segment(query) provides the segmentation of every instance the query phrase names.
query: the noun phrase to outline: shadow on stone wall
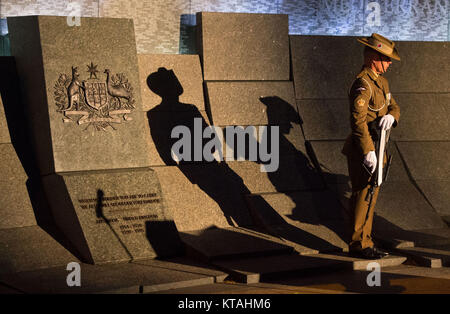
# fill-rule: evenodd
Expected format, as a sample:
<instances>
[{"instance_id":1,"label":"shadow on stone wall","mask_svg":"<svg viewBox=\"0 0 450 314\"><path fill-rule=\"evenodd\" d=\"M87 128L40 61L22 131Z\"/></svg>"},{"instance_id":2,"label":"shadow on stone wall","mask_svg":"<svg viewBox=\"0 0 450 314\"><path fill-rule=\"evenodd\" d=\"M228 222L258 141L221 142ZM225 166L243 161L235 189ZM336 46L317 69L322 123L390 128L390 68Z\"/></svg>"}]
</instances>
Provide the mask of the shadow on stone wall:
<instances>
[{"instance_id":1,"label":"shadow on stone wall","mask_svg":"<svg viewBox=\"0 0 450 314\"><path fill-rule=\"evenodd\" d=\"M219 205L230 226L252 227L254 223L248 219L248 213L237 212L235 204L235 198L240 198L251 193L240 176L235 173L224 161L220 163L214 160L210 162L201 161L181 161L177 164L171 157L171 147L179 139L171 139L171 133L173 128L179 125L185 125L194 135L194 118L201 119L201 133L208 124L194 105L179 102L179 96L183 93L183 89L174 72L161 67L157 72L151 73L147 79L147 84L150 89L162 98L161 103L147 112L151 136L161 158L166 165L176 165L183 174L188 178L191 183L196 185ZM286 239L304 246L312 248L318 247L322 248L339 249L323 239L300 229L286 222L268 203L261 199L259 204L263 204L257 211L264 211L264 215L270 216L277 224L282 224L285 231L283 235ZM306 156L295 148L285 137L281 135L280 147L285 147L293 154L297 156L295 161L302 170L300 174L308 183L312 176L316 180L322 180L310 165ZM291 172L289 165L280 163L280 167L278 171L268 174L272 183L279 191L283 178L282 172ZM279 98L275 97L270 100L266 98L266 104L268 106L269 122L271 113L283 106L289 106ZM319 223L319 221L309 221L301 209L301 200L292 199L297 205L293 215L297 219L307 223ZM287 113L292 117L294 123L298 123L298 116L295 111ZM289 127L282 130L283 134L289 132ZM191 160L194 160L194 152L190 151ZM192 135L191 140L191 148L195 143ZM317 199L317 204L322 204L321 199Z\"/></svg>"},{"instance_id":2,"label":"shadow on stone wall","mask_svg":"<svg viewBox=\"0 0 450 314\"><path fill-rule=\"evenodd\" d=\"M25 110L25 105L15 63L14 57L0 57L0 92L2 99L11 140L11 142L24 169L28 177L26 184L36 220L38 225L69 251L79 258L80 256L75 248L57 227L50 210L43 188L41 178L36 160L35 152L32 145L31 136L31 132L29 128L29 120L33 118L28 115ZM48 138L52 137L49 132Z\"/></svg>"}]
</instances>

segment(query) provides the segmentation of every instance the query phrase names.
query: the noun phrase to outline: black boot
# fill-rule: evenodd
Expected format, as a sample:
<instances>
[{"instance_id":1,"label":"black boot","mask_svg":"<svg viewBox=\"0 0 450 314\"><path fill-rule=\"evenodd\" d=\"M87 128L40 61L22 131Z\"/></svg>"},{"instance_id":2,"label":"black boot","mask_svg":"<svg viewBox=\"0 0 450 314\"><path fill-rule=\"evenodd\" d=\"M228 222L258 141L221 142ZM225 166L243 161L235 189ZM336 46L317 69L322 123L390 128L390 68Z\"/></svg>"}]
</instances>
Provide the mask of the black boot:
<instances>
[{"instance_id":1,"label":"black boot","mask_svg":"<svg viewBox=\"0 0 450 314\"><path fill-rule=\"evenodd\" d=\"M388 255L388 253L381 250L375 247L371 247L360 250L354 250L350 251L350 255L358 258L369 259L379 259L384 257Z\"/></svg>"}]
</instances>

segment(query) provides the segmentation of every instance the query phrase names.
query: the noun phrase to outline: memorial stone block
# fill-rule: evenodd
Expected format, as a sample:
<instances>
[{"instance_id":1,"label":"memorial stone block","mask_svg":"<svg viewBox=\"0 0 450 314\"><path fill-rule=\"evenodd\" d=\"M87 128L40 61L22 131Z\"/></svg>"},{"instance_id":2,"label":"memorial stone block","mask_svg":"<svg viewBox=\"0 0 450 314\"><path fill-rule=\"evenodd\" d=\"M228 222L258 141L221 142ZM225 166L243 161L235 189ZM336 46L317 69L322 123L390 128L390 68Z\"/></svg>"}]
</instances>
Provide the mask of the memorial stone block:
<instances>
[{"instance_id":1,"label":"memorial stone block","mask_svg":"<svg viewBox=\"0 0 450 314\"><path fill-rule=\"evenodd\" d=\"M208 100L214 125L224 126L233 125L276 125L290 122L299 123L295 100L294 91L292 82L207 82L206 86L207 90Z\"/></svg>"},{"instance_id":2,"label":"memorial stone block","mask_svg":"<svg viewBox=\"0 0 450 314\"><path fill-rule=\"evenodd\" d=\"M448 42L434 42L412 41L396 41L396 46L399 52L401 58L401 62L395 61L385 75L389 81L391 90L396 93L446 93L450 92L450 46Z\"/></svg>"},{"instance_id":3,"label":"memorial stone block","mask_svg":"<svg viewBox=\"0 0 450 314\"><path fill-rule=\"evenodd\" d=\"M439 215L444 216L450 216L450 180L417 180L416 182L419 187L424 194L430 202L433 207Z\"/></svg>"},{"instance_id":4,"label":"memorial stone block","mask_svg":"<svg viewBox=\"0 0 450 314\"><path fill-rule=\"evenodd\" d=\"M450 94L443 93L439 94L427 93L423 94L411 93L404 93L400 94L393 94L401 109L401 113L399 122L396 128L394 128L391 134L392 138L398 141L450 141L450 125L448 119L443 119L449 114Z\"/></svg>"},{"instance_id":5,"label":"memorial stone block","mask_svg":"<svg viewBox=\"0 0 450 314\"><path fill-rule=\"evenodd\" d=\"M183 103L191 104L197 107L200 112L205 110L203 90L203 80L199 57L198 55L173 55L169 54L161 55L139 54L138 57L139 68L143 110L147 111L161 103L161 97L151 91L147 83L147 79L150 74L157 72L160 67L165 68L168 70L172 70L181 85L183 90L180 96L179 101ZM179 106L173 110L181 109Z\"/></svg>"},{"instance_id":6,"label":"memorial stone block","mask_svg":"<svg viewBox=\"0 0 450 314\"><path fill-rule=\"evenodd\" d=\"M34 137L36 156L42 174L57 172L126 168L148 166L148 148L145 142L145 117L140 114L142 110L138 67L133 24L131 19L93 18L81 18L81 26L69 26L66 17L46 16L8 17L8 26L11 44L11 54L15 57L18 71L24 90L26 109L31 117L31 130Z\"/></svg>"},{"instance_id":7,"label":"memorial stone block","mask_svg":"<svg viewBox=\"0 0 450 314\"><path fill-rule=\"evenodd\" d=\"M5 143L11 143L11 140L9 132L8 125L6 119L5 112L3 104L1 94L0 97L0 144Z\"/></svg>"},{"instance_id":8,"label":"memorial stone block","mask_svg":"<svg viewBox=\"0 0 450 314\"><path fill-rule=\"evenodd\" d=\"M312 36L290 35L290 46L292 58L293 75L295 86L296 99L324 99L329 98L333 99L340 98L346 99L348 90L352 82L359 71L363 63L363 45L357 42L356 37L330 36Z\"/></svg>"},{"instance_id":9,"label":"memorial stone block","mask_svg":"<svg viewBox=\"0 0 450 314\"><path fill-rule=\"evenodd\" d=\"M22 272L58 266L62 268L66 269L68 263L73 262L80 262L77 258L38 225L7 229L0 229L0 274L5 274Z\"/></svg>"},{"instance_id":10,"label":"memorial stone block","mask_svg":"<svg viewBox=\"0 0 450 314\"><path fill-rule=\"evenodd\" d=\"M450 172L450 165L447 158L450 151L450 142L444 141L422 141L420 142L397 142L397 145L401 154L405 160L406 166L414 180L443 180L448 179Z\"/></svg>"},{"instance_id":11,"label":"memorial stone block","mask_svg":"<svg viewBox=\"0 0 450 314\"><path fill-rule=\"evenodd\" d=\"M337 198L328 190L321 191L297 191L285 193L274 193L248 196L248 201L253 214L258 220L260 224L272 231L290 244L297 248L301 253L309 253L310 250L320 251L334 249L346 249L349 236L348 232L349 228L342 208L338 202Z\"/></svg>"},{"instance_id":12,"label":"memorial stone block","mask_svg":"<svg viewBox=\"0 0 450 314\"><path fill-rule=\"evenodd\" d=\"M217 164L200 164L198 165L185 165L181 167L172 166L168 167L154 167L160 179L162 190L166 198L168 206L173 215L174 220L180 232L196 230L202 230L212 226L224 228L234 224L241 226L247 226L252 224L251 218L241 193L243 192L239 187L243 185L236 182L231 172L224 171L224 167Z\"/></svg>"},{"instance_id":13,"label":"memorial stone block","mask_svg":"<svg viewBox=\"0 0 450 314\"><path fill-rule=\"evenodd\" d=\"M50 175L43 178L44 186L57 224L71 239L84 260L97 264L109 262L153 258L157 256L174 255L181 249L177 231L171 216L167 213L157 177L152 169L130 169L125 171L77 173L69 173L58 175Z\"/></svg>"},{"instance_id":14,"label":"memorial stone block","mask_svg":"<svg viewBox=\"0 0 450 314\"><path fill-rule=\"evenodd\" d=\"M374 220L374 228L378 234L382 235L385 229L387 231L393 227L408 230L428 229L437 228L444 228L445 224L433 208L429 204L420 192L416 189L412 183L408 182L403 182L399 184L395 182L386 182L382 187L376 205L376 214L383 219Z\"/></svg>"},{"instance_id":15,"label":"memorial stone block","mask_svg":"<svg viewBox=\"0 0 450 314\"><path fill-rule=\"evenodd\" d=\"M303 124L306 140L344 140L351 133L349 118L349 108L347 99L320 99L316 100L311 99L307 100L297 100L297 108L301 119L304 123Z\"/></svg>"},{"instance_id":16,"label":"memorial stone block","mask_svg":"<svg viewBox=\"0 0 450 314\"><path fill-rule=\"evenodd\" d=\"M0 215L2 218L0 221L0 229L29 226L36 225L36 220L29 196L26 183L27 179L27 176L18 157L12 144L0 144Z\"/></svg>"},{"instance_id":17,"label":"memorial stone block","mask_svg":"<svg viewBox=\"0 0 450 314\"><path fill-rule=\"evenodd\" d=\"M76 249L82 260L93 264L177 255L183 248L174 222L167 210L155 172L149 168L148 123L142 108L138 64L132 19L81 18L81 26L68 26L66 17L31 16L8 18L11 41L11 53L15 58L25 97L26 109L29 113L37 160L43 180L45 193L56 224Z\"/></svg>"},{"instance_id":18,"label":"memorial stone block","mask_svg":"<svg viewBox=\"0 0 450 314\"><path fill-rule=\"evenodd\" d=\"M204 80L289 80L289 54L288 15L276 14L219 13L214 12L201 12L197 14L198 39L199 43L197 49L202 58Z\"/></svg>"}]
</instances>

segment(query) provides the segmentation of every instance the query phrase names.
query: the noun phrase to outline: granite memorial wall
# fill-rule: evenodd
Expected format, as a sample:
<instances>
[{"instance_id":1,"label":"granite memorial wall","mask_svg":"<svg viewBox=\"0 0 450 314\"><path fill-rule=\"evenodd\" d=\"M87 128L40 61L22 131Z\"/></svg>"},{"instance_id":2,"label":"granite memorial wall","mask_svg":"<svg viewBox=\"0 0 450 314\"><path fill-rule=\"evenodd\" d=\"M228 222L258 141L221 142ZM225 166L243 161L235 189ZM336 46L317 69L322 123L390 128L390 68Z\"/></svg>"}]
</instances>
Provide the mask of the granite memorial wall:
<instances>
[{"instance_id":1,"label":"granite memorial wall","mask_svg":"<svg viewBox=\"0 0 450 314\"><path fill-rule=\"evenodd\" d=\"M340 150L348 131L346 91L363 60L356 55L362 51L354 37L289 36L288 14L215 13L201 12L196 15L197 55L136 54L133 21L126 19L82 18L80 27L68 27L66 17L33 16L8 19L9 36L20 85L23 107L28 115L29 138L37 164L37 176L42 182L44 195L57 226L76 249L81 260L96 263L144 259L182 254L185 246L190 253L208 260L226 257L289 252L309 253L347 250L349 228L347 199L350 188L345 159ZM448 69L440 62L448 56L448 43L398 42L402 63L394 64L388 74L392 91L403 110L401 123L393 133L392 149L395 157L390 179L380 197L379 229L390 231L380 236L390 236L398 230L444 229L448 213L446 206L447 166L438 150L447 150L448 122L438 116L446 116L448 99ZM220 128L253 126L257 129L276 127L279 146L278 166L274 171L261 171L262 162L243 156L227 156L222 160L195 159L178 162L173 158L172 149L176 140L171 134L174 127L182 125L195 134L197 120L201 132L212 125ZM20 221L14 215L5 221L5 230L12 227L19 232L35 225L32 206L28 202L23 183L30 174L23 171L14 156L7 130L3 127L0 134L5 146L3 158L13 163L7 170L23 188ZM427 51L428 58L421 58L413 51ZM430 121L426 124L418 124L425 115ZM435 161L422 168L425 159ZM223 152L232 143L224 141ZM2 212L9 201L2 201ZM222 37L224 28L231 31ZM439 187L430 191L430 184ZM248 134L247 143L254 139Z\"/></svg>"},{"instance_id":2,"label":"granite memorial wall","mask_svg":"<svg viewBox=\"0 0 450 314\"><path fill-rule=\"evenodd\" d=\"M197 53L193 44L194 29L196 24L195 14L202 11L207 12L289 14L289 34L345 36L366 36L375 31L395 40L418 41L450 41L449 14L450 6L447 0L425 0L421 1L405 0L322 0L318 1L312 0L245 0L222 1L210 0L180 0L168 2L159 0L146 1L132 0L74 0L67 3L55 0L24 0L20 1L4 0L0 3L0 22L8 16L31 15L58 15L67 16L133 18L135 25L135 33L138 53L147 54L158 54ZM2 36L7 32L4 24L2 31ZM7 38L0 38L0 47L2 40L7 42Z\"/></svg>"},{"instance_id":3,"label":"granite memorial wall","mask_svg":"<svg viewBox=\"0 0 450 314\"><path fill-rule=\"evenodd\" d=\"M94 263L100 263L148 258L174 253L182 249L176 228L167 210L156 173L150 167L149 151L145 136L146 132L145 117L140 114L142 108L133 21L125 19L113 19L83 18L81 27L69 26L65 17L33 16L8 18L12 52L16 61L25 110L29 116L30 136L47 200L57 225L76 248L82 260ZM163 236L166 245L162 251L159 242Z\"/></svg>"}]
</instances>

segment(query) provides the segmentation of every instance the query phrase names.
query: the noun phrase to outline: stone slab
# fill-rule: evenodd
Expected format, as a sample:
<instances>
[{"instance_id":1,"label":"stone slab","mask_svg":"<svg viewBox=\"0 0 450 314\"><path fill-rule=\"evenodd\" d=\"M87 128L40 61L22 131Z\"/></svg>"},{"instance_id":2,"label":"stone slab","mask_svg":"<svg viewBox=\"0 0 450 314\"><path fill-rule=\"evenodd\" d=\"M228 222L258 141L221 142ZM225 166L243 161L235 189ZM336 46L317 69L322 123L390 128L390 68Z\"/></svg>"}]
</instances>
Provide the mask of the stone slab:
<instances>
[{"instance_id":1,"label":"stone slab","mask_svg":"<svg viewBox=\"0 0 450 314\"><path fill-rule=\"evenodd\" d=\"M295 87L296 99L346 99L348 90L355 77L359 72L363 63L363 46L356 41L356 37L340 36L314 36L290 35L290 47L292 59L292 68Z\"/></svg>"},{"instance_id":2,"label":"stone slab","mask_svg":"<svg viewBox=\"0 0 450 314\"><path fill-rule=\"evenodd\" d=\"M346 98L348 90L363 63L363 45L357 42L356 37L342 36L313 36L291 35L290 39L293 73L297 99L314 98L312 99ZM445 42L423 42L395 41L402 60L400 62L394 61L385 76L389 80L394 97L397 93L448 93L450 89L449 81L448 54L449 45ZM422 58L425 54L428 58ZM422 51L418 55L417 51Z\"/></svg>"},{"instance_id":3,"label":"stone slab","mask_svg":"<svg viewBox=\"0 0 450 314\"><path fill-rule=\"evenodd\" d=\"M450 215L450 180L416 180L417 185L424 194L429 202L439 215L444 216Z\"/></svg>"},{"instance_id":4,"label":"stone slab","mask_svg":"<svg viewBox=\"0 0 450 314\"><path fill-rule=\"evenodd\" d=\"M4 56L0 58L0 96L6 118L5 124L1 123L1 128L8 133L9 143L12 143L22 164L25 171L29 177L36 173L36 164L34 154L30 142L30 131L28 127L28 121L30 117L23 107L22 96L20 90L20 86L16 66L15 58L10 56Z\"/></svg>"},{"instance_id":5,"label":"stone slab","mask_svg":"<svg viewBox=\"0 0 450 314\"><path fill-rule=\"evenodd\" d=\"M230 169L225 163L213 163L209 164L201 163L197 165L188 165L164 167L156 167L154 168L161 182L162 191L165 196L168 208L172 214L175 222L179 231L185 231L206 229L211 226L215 226L223 228L231 225L244 226L252 225L252 222L242 195L246 188L237 174Z\"/></svg>"},{"instance_id":6,"label":"stone slab","mask_svg":"<svg viewBox=\"0 0 450 314\"><path fill-rule=\"evenodd\" d=\"M424 141L420 142L397 142L397 145L401 154L405 161L407 167L410 172L413 179L418 180L446 180L450 175L450 163L448 162L447 157L450 151L450 142L444 141Z\"/></svg>"},{"instance_id":7,"label":"stone slab","mask_svg":"<svg viewBox=\"0 0 450 314\"><path fill-rule=\"evenodd\" d=\"M245 186L250 193L283 192L298 190L319 189L324 188L324 183L319 173L313 168L311 163L307 156L300 152L297 154L280 154L279 159L278 167L275 171L269 172L261 172L261 164L249 161L232 161L227 163L232 170L242 179Z\"/></svg>"},{"instance_id":8,"label":"stone slab","mask_svg":"<svg viewBox=\"0 0 450 314\"><path fill-rule=\"evenodd\" d=\"M11 55L15 57L19 76L23 89L24 100L30 119L37 160L42 175L55 172L143 167L148 166L148 150L145 139L145 119L140 113L142 108L133 21L129 19L93 18L81 18L81 27L69 27L65 17L49 16L9 17L8 26L11 43ZM103 89L104 96L91 96L93 89L87 89L88 97L86 98L82 88L77 87L76 79L80 85L84 81L89 84L96 84ZM69 86L73 97L74 104L70 110L66 110L69 106ZM114 89L112 85L120 83L122 87ZM120 102L117 95L126 96ZM108 79L107 68L111 75L109 83Z\"/></svg>"},{"instance_id":9,"label":"stone slab","mask_svg":"<svg viewBox=\"0 0 450 314\"><path fill-rule=\"evenodd\" d=\"M148 120L147 140L149 147L149 157L151 166L172 165L176 165L176 161L172 158L171 151L173 145L179 141L179 137L171 135L174 128L178 126L183 126L188 128L190 133L191 153L189 154L191 162L195 160L195 152L192 148L195 144L196 139L202 143L201 149L210 142L210 138L206 138L202 139L202 135L205 128L210 126L208 117L205 111L198 111L195 109L191 112L186 111L173 113L165 111L160 107L155 107L146 113ZM282 154L297 154L301 153L306 154L305 142L300 125L293 123L283 124L278 126L279 151ZM227 126L214 126L216 132L220 132L223 137L222 145L218 144L222 149L222 160L231 160L238 159L241 155L237 156L239 140L235 140L234 147L227 139ZM250 135L245 135L245 131L254 132L251 130L233 128L234 133L241 134L257 142L261 142L261 137L258 135L264 126L256 126L253 127L256 136ZM202 118L202 132L196 131L194 119ZM246 138L245 151L248 152L249 142ZM269 134L267 138L271 140L271 131L269 128ZM261 157L257 147L257 157ZM200 159L205 161L203 154ZM250 159L247 154L245 159Z\"/></svg>"},{"instance_id":10,"label":"stone slab","mask_svg":"<svg viewBox=\"0 0 450 314\"><path fill-rule=\"evenodd\" d=\"M81 263L81 287L68 287L65 280L68 273L66 266L62 267L56 267L38 271L22 272L17 274L2 276L0 280L11 286L21 290L27 293L54 294L70 294L103 293L113 294L118 293L122 294L127 293L135 294L161 290L187 287L195 285L202 285L214 282L214 278L209 276L148 265L137 264L133 263L125 263L105 265L93 265Z\"/></svg>"},{"instance_id":11,"label":"stone slab","mask_svg":"<svg viewBox=\"0 0 450 314\"><path fill-rule=\"evenodd\" d=\"M303 125L306 140L345 140L350 133L349 110L348 99L305 99L303 100L297 100L297 108L302 121L304 122Z\"/></svg>"},{"instance_id":12,"label":"stone slab","mask_svg":"<svg viewBox=\"0 0 450 314\"><path fill-rule=\"evenodd\" d=\"M78 251L83 261L91 263L103 263L125 261L177 255L182 252L182 246L175 223L166 207L157 176L154 171L148 168L119 171L79 173L68 173L60 175L50 175L43 178L44 189L56 223L60 229L72 243Z\"/></svg>"},{"instance_id":13,"label":"stone slab","mask_svg":"<svg viewBox=\"0 0 450 314\"><path fill-rule=\"evenodd\" d=\"M396 46L399 52L401 58L401 62L394 61L392 66L386 74L386 78L389 80L391 89L397 93L446 93L450 92L450 46L448 42L397 41Z\"/></svg>"},{"instance_id":14,"label":"stone slab","mask_svg":"<svg viewBox=\"0 0 450 314\"><path fill-rule=\"evenodd\" d=\"M38 226L29 226L27 227L13 228L0 230L0 273L5 274L46 268L63 265L64 269L71 262L78 262L77 258L69 252L60 244L47 233Z\"/></svg>"},{"instance_id":15,"label":"stone slab","mask_svg":"<svg viewBox=\"0 0 450 314\"><path fill-rule=\"evenodd\" d=\"M383 247L387 249L394 249L411 248L415 246L414 242L412 241L405 240L393 238L386 238L388 237L382 238L377 238L375 237L374 239L376 243L378 243Z\"/></svg>"},{"instance_id":16,"label":"stone slab","mask_svg":"<svg viewBox=\"0 0 450 314\"><path fill-rule=\"evenodd\" d=\"M401 111L400 120L397 127L392 130L392 139L399 141L450 141L450 124L448 120L442 118L450 115L450 94L433 94L428 92L423 94L409 93L402 94L394 93L395 101L400 105Z\"/></svg>"},{"instance_id":17,"label":"stone slab","mask_svg":"<svg viewBox=\"0 0 450 314\"><path fill-rule=\"evenodd\" d=\"M343 268L344 262L319 257L316 254L312 255L284 254L286 255L279 255L256 258L247 258L213 262L214 265L230 273L233 280L250 284L257 283L271 277L286 275L292 275L307 274L308 272L321 270L326 271Z\"/></svg>"},{"instance_id":18,"label":"stone slab","mask_svg":"<svg viewBox=\"0 0 450 314\"><path fill-rule=\"evenodd\" d=\"M247 197L250 209L254 218L262 228L267 229L270 233L279 237L291 245L302 254L308 254L333 250L348 250L348 244L350 236L349 231L350 229L341 205L331 191L323 190L325 191L312 191L281 193L275 193L256 195L251 195Z\"/></svg>"},{"instance_id":19,"label":"stone slab","mask_svg":"<svg viewBox=\"0 0 450 314\"><path fill-rule=\"evenodd\" d=\"M404 263L408 259L402 256L390 255L380 259L376 259L372 260L355 258L347 255L349 254L319 254L321 258L327 258L348 263L348 267L354 270L360 270L367 271L367 267L370 263L375 262L379 264L381 269L388 267L392 267L400 265Z\"/></svg>"},{"instance_id":20,"label":"stone slab","mask_svg":"<svg viewBox=\"0 0 450 314\"><path fill-rule=\"evenodd\" d=\"M450 279L450 268L439 268L437 269L420 267L409 265L403 265L398 267L394 267L387 270L385 269L383 272L391 274L396 274L409 276L422 277L441 279Z\"/></svg>"},{"instance_id":21,"label":"stone slab","mask_svg":"<svg viewBox=\"0 0 450 314\"><path fill-rule=\"evenodd\" d=\"M210 261L222 259L226 259L239 257L262 256L277 254L289 253L293 251L292 248L276 237L250 229L244 228L230 227L228 228L211 228L203 230L180 232L180 236L187 247L188 252L197 258L206 261Z\"/></svg>"},{"instance_id":22,"label":"stone slab","mask_svg":"<svg viewBox=\"0 0 450 314\"><path fill-rule=\"evenodd\" d=\"M161 98L149 88L147 81L148 76L153 73L158 71L159 68L165 68L168 70L173 70L174 75L178 80L182 88L182 93L179 99L180 102L195 105L201 111L205 111L203 88L203 79L199 56L197 55L186 55L166 54L162 55L152 54L138 54L139 71L143 108L143 110L149 110L161 103ZM172 110L183 110L179 106Z\"/></svg>"},{"instance_id":23,"label":"stone slab","mask_svg":"<svg viewBox=\"0 0 450 314\"><path fill-rule=\"evenodd\" d=\"M206 82L207 96L207 104L211 111L212 121L214 125L226 126L231 125L276 125L284 123L299 123L299 119L296 107L293 84L291 81L277 82Z\"/></svg>"},{"instance_id":24,"label":"stone slab","mask_svg":"<svg viewBox=\"0 0 450 314\"><path fill-rule=\"evenodd\" d=\"M197 49L202 58L204 80L289 80L289 54L288 15L278 14L219 13L213 12L201 12L196 15L198 31L197 35L199 43Z\"/></svg>"},{"instance_id":25,"label":"stone slab","mask_svg":"<svg viewBox=\"0 0 450 314\"><path fill-rule=\"evenodd\" d=\"M2 295L11 294L22 294L24 293L16 289L9 287L6 285L0 283L0 292Z\"/></svg>"},{"instance_id":26,"label":"stone slab","mask_svg":"<svg viewBox=\"0 0 450 314\"><path fill-rule=\"evenodd\" d=\"M346 183L349 181L348 172L347 161L346 156L342 154L342 148L344 144L344 141L310 141L312 149L321 167L324 178L326 182L331 184L342 183Z\"/></svg>"},{"instance_id":27,"label":"stone slab","mask_svg":"<svg viewBox=\"0 0 450 314\"><path fill-rule=\"evenodd\" d=\"M448 115L449 106L447 105L450 100L448 94L396 94L395 98L401 108L401 115L400 122L397 127L392 130L391 137L394 140L412 141L449 140L450 136L450 130L448 121L441 118ZM305 136L307 140L344 140L350 133L348 99L307 99L305 100L297 100L297 105L299 114L304 123ZM427 124L422 122L427 120Z\"/></svg>"},{"instance_id":28,"label":"stone slab","mask_svg":"<svg viewBox=\"0 0 450 314\"><path fill-rule=\"evenodd\" d=\"M11 139L10 136L7 122L5 112L4 106L2 101L2 97L0 93L0 144L7 143L11 143Z\"/></svg>"},{"instance_id":29,"label":"stone slab","mask_svg":"<svg viewBox=\"0 0 450 314\"><path fill-rule=\"evenodd\" d=\"M416 234L413 234L413 241L415 242L415 246L423 247L438 248L443 247L448 249L450 245L450 228L444 227L445 228L423 229L415 230Z\"/></svg>"},{"instance_id":30,"label":"stone slab","mask_svg":"<svg viewBox=\"0 0 450 314\"><path fill-rule=\"evenodd\" d=\"M448 266L450 263L450 252L447 250L435 249L431 248L413 247L415 248L405 248L398 250L398 253L409 257L419 264L421 266L429 267L434 268L439 268Z\"/></svg>"},{"instance_id":31,"label":"stone slab","mask_svg":"<svg viewBox=\"0 0 450 314\"><path fill-rule=\"evenodd\" d=\"M378 238L387 239L396 239L400 241L406 241L414 243L414 247L422 247L433 248L448 247L450 244L450 230L448 227L427 229L408 230L393 226L386 225L382 232L380 232L380 229L374 230L374 237ZM381 223L377 221L380 218L375 217L374 225L381 224Z\"/></svg>"},{"instance_id":32,"label":"stone slab","mask_svg":"<svg viewBox=\"0 0 450 314\"><path fill-rule=\"evenodd\" d=\"M171 151L173 144L177 142L179 138L175 136L172 138L172 130L177 126L187 126L191 134L192 143L196 134L194 128L194 118L202 118L206 127L208 119L207 115L205 111L185 112L173 112L159 111L157 106L156 107L147 112L142 112L147 121L145 128L146 141L147 141L149 149L149 163L151 166L174 165L176 164L171 155ZM203 131L200 135L200 139L203 133ZM194 160L193 155L191 159Z\"/></svg>"},{"instance_id":33,"label":"stone slab","mask_svg":"<svg viewBox=\"0 0 450 314\"><path fill-rule=\"evenodd\" d=\"M195 274L202 275L214 278L214 282L222 282L227 278L228 274L220 270L215 267L183 256L184 257L179 257L161 260L155 259L132 262L141 265L147 265L156 268L161 268L170 270L174 270L183 272Z\"/></svg>"},{"instance_id":34,"label":"stone slab","mask_svg":"<svg viewBox=\"0 0 450 314\"><path fill-rule=\"evenodd\" d=\"M20 161L12 144L0 144L0 215L2 218L0 221L0 229L22 227L36 225L36 220L27 187L27 176Z\"/></svg>"},{"instance_id":35,"label":"stone slab","mask_svg":"<svg viewBox=\"0 0 450 314\"><path fill-rule=\"evenodd\" d=\"M374 220L374 231L380 235L394 229L412 230L425 229L442 228L446 226L443 221L432 207L428 203L420 192L416 189L412 183L406 182L396 183L398 182L386 182L381 188L376 207L376 214L378 218Z\"/></svg>"}]
</instances>

